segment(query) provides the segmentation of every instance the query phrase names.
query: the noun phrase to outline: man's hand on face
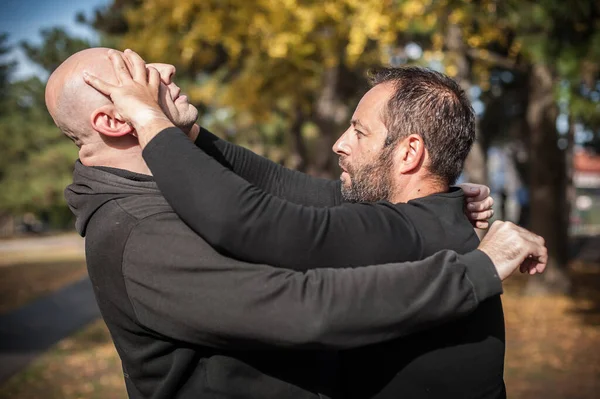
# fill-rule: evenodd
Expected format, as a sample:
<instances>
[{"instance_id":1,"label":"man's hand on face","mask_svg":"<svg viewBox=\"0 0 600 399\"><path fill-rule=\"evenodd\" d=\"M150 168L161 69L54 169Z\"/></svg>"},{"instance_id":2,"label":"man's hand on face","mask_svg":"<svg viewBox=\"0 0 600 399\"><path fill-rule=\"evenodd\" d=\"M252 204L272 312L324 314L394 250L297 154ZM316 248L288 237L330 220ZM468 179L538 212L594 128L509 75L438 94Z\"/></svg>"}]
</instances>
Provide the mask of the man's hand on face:
<instances>
[{"instance_id":1,"label":"man's hand on face","mask_svg":"<svg viewBox=\"0 0 600 399\"><path fill-rule=\"evenodd\" d=\"M465 192L465 213L474 227L481 229L487 229L489 226L489 219L495 214L492 208L494 203L493 199L490 195L490 190L488 186L472 183L465 183L458 185Z\"/></svg>"},{"instance_id":2,"label":"man's hand on face","mask_svg":"<svg viewBox=\"0 0 600 399\"><path fill-rule=\"evenodd\" d=\"M503 280L510 276L518 267L522 273L528 273L532 275L543 272L546 267L548 259L547 249L543 238L510 222L496 221L492 225L489 231L480 243L478 249L487 254L494 264L498 273L499 277Z\"/></svg>"},{"instance_id":3,"label":"man's hand on face","mask_svg":"<svg viewBox=\"0 0 600 399\"><path fill-rule=\"evenodd\" d=\"M89 85L103 94L109 96L120 116L135 128L142 148L163 129L174 126L159 105L158 98L161 79L158 71L151 67L146 67L145 62L138 54L130 50L126 50L124 55L114 50L109 50L108 55L112 63L117 81L116 85L110 84L84 71L84 79ZM127 57L130 64L131 72L126 63L124 57Z\"/></svg>"}]
</instances>

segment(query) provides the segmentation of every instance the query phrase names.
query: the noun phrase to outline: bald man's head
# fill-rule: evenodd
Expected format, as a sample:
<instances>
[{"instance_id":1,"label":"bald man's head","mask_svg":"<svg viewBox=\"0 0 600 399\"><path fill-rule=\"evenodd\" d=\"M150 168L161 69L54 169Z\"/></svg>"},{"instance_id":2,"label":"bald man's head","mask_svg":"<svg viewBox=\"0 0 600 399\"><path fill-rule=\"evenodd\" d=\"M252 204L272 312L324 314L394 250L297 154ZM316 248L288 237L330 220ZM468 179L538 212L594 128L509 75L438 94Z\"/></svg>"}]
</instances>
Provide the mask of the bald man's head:
<instances>
[{"instance_id":1,"label":"bald man's head","mask_svg":"<svg viewBox=\"0 0 600 399\"><path fill-rule=\"evenodd\" d=\"M118 84L112 63L108 57L109 48L92 48L75 53L60 65L49 78L46 88L46 105L57 126L81 148L84 144L105 143L113 148L140 144L132 134L132 127L121 119L111 101L106 97L85 83L82 72L86 71L109 83ZM195 123L198 115L197 109L188 101L187 96L181 94L181 90L173 81L175 70L174 65L153 63L147 65L159 71L162 81L159 93L159 102L167 117L177 126L188 132Z\"/></svg>"},{"instance_id":2,"label":"bald man's head","mask_svg":"<svg viewBox=\"0 0 600 399\"><path fill-rule=\"evenodd\" d=\"M110 105L110 100L85 83L83 79L83 71L86 70L108 82L115 82L115 77L112 66L107 54L108 48L92 48L75 53L60 65L52 74L47 82L45 95L46 105L57 126L80 147L88 141L97 136L97 132L91 127L90 119L93 112L100 107Z\"/></svg>"}]
</instances>

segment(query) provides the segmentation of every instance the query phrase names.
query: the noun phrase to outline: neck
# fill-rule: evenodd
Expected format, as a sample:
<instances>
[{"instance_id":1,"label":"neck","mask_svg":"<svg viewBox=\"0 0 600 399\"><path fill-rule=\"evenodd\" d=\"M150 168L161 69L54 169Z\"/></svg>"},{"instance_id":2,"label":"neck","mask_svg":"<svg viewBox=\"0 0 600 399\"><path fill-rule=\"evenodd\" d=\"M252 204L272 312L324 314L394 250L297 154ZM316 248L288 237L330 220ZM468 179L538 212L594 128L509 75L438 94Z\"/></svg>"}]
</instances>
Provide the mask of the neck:
<instances>
[{"instance_id":1,"label":"neck","mask_svg":"<svg viewBox=\"0 0 600 399\"><path fill-rule=\"evenodd\" d=\"M394 185L395 189L391 196L390 202L395 203L405 203L411 200L438 193L446 192L450 189L448 185L440 182L436 179L430 176L424 176L421 174L415 174L411 175L400 175Z\"/></svg>"},{"instance_id":2,"label":"neck","mask_svg":"<svg viewBox=\"0 0 600 399\"><path fill-rule=\"evenodd\" d=\"M153 175L143 159L141 146L132 147L125 149L102 148L93 144L88 144L81 147L79 153L79 158L83 165L88 166L103 166L122 169L137 173L148 175Z\"/></svg>"}]
</instances>

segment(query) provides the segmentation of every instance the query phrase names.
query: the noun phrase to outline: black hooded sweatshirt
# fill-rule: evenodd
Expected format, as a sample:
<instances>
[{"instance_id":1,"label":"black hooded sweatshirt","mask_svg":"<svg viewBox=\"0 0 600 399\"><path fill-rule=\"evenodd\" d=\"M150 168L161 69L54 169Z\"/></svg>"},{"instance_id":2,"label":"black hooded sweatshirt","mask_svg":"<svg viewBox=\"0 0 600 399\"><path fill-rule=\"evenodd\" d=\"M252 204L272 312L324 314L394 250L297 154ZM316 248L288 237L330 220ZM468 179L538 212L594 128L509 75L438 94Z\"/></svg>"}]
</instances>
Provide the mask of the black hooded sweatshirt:
<instances>
[{"instance_id":1,"label":"black hooded sweatshirt","mask_svg":"<svg viewBox=\"0 0 600 399\"><path fill-rule=\"evenodd\" d=\"M64 193L77 219L76 228L86 239L86 258L97 301L121 359L128 393L131 398L321 398L335 396L335 368L330 367L329 352L372 344L404 336L469 314L482 302L501 293L502 288L493 265L485 254L476 250L464 255L451 251L442 251L421 261L361 267L311 269L309 263L295 270L239 261L220 254L189 228L175 213L161 194L151 177L117 169L88 167L76 162L73 182Z\"/></svg>"}]
</instances>

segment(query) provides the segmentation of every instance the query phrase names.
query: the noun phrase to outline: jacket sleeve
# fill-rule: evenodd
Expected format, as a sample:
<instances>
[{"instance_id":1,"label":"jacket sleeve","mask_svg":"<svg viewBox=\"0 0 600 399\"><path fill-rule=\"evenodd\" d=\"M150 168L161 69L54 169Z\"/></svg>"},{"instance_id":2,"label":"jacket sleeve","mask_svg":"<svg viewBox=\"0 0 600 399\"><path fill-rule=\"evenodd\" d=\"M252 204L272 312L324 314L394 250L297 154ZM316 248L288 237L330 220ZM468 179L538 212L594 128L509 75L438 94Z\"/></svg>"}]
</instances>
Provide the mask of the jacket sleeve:
<instances>
[{"instance_id":1,"label":"jacket sleeve","mask_svg":"<svg viewBox=\"0 0 600 399\"><path fill-rule=\"evenodd\" d=\"M290 202L262 191L220 164L191 143L179 129L173 128L159 133L145 148L143 155L154 176L158 186L169 203L184 221L215 248L222 252L250 262L266 263L305 271L308 264L312 267L346 267L385 263L406 259L416 259L421 257L421 237L405 212L406 207L397 206L387 203L344 204L336 207L308 207Z\"/></svg>"},{"instance_id":2,"label":"jacket sleeve","mask_svg":"<svg viewBox=\"0 0 600 399\"><path fill-rule=\"evenodd\" d=\"M142 222L130 234L123 257L123 272L129 297L139 322L156 333L189 343L221 348L263 349L270 346L286 348L320 348L339 349L356 347L393 339L455 319L473 311L480 302L503 291L501 283L489 258L478 250L461 256L451 251L442 251L422 261L343 269L318 269L302 272L256 264L243 263L220 256L193 232L164 234L164 225L158 216L154 223Z\"/></svg>"},{"instance_id":3,"label":"jacket sleeve","mask_svg":"<svg viewBox=\"0 0 600 399\"><path fill-rule=\"evenodd\" d=\"M214 135L205 129L201 128L195 144L205 152L224 166L230 169L236 174L266 192L281 198L298 204L321 207L339 205L342 201L340 181L319 178L286 168L245 148L223 140Z\"/></svg>"}]
</instances>

